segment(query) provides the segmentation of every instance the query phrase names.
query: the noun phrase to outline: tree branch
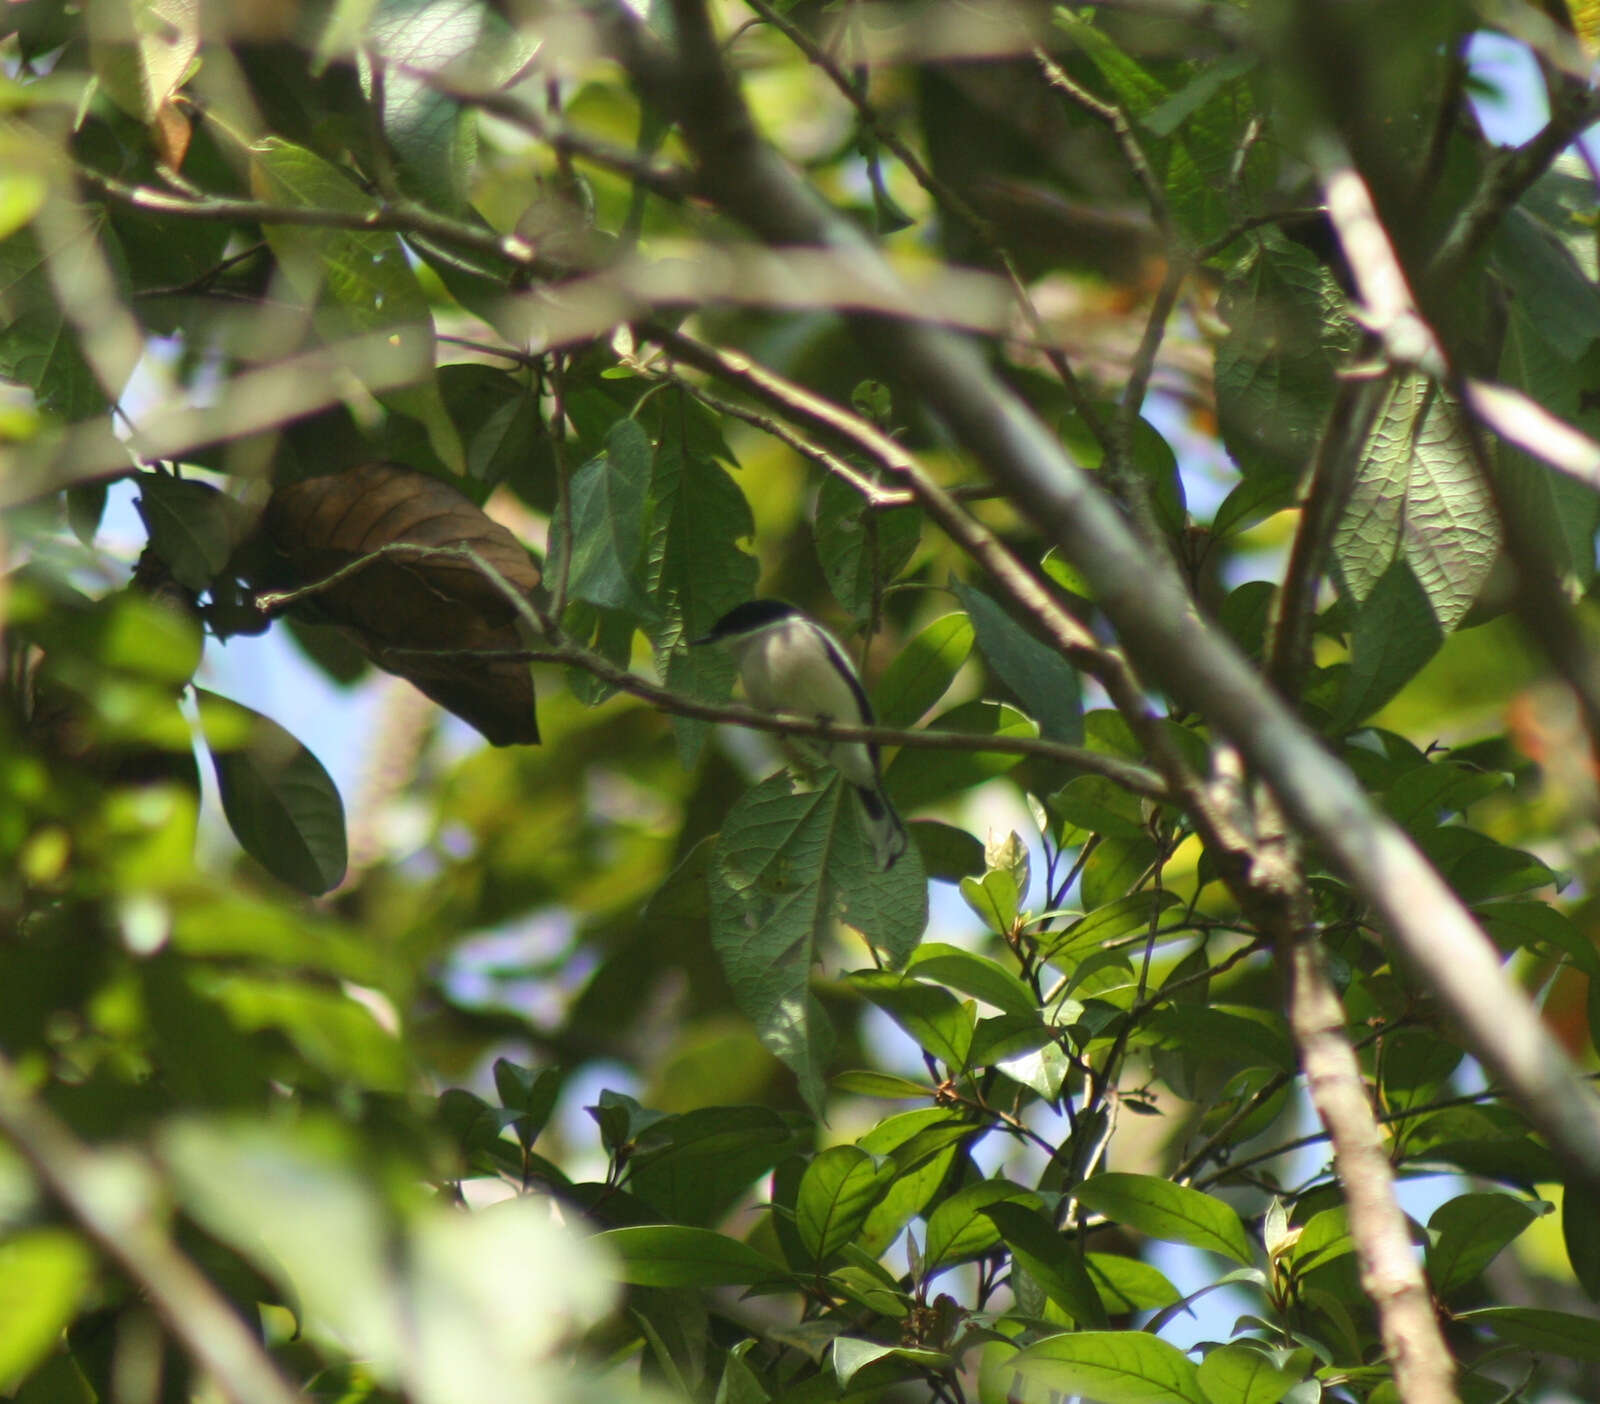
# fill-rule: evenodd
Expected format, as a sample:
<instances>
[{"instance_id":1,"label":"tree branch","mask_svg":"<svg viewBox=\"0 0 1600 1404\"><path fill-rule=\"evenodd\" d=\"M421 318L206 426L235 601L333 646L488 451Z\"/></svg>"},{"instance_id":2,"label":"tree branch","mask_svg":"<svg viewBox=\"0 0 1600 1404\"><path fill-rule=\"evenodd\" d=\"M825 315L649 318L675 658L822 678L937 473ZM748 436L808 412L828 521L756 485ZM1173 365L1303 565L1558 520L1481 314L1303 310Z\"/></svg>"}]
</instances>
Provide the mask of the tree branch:
<instances>
[{"instance_id":1,"label":"tree branch","mask_svg":"<svg viewBox=\"0 0 1600 1404\"><path fill-rule=\"evenodd\" d=\"M1501 971L1498 954L1468 912L1399 827L1373 805L1354 776L1333 758L1228 642L1202 621L1170 563L1152 557L1051 433L1000 383L968 342L916 320L856 317L855 331L937 412L952 432L1091 581L1099 604L1143 669L1227 736L1279 794L1285 808L1371 903L1408 957L1459 1019L1472 1049L1499 1076L1586 1184L1600 1190L1600 1102L1580 1080L1526 997ZM617 5L602 19L606 37L648 99L678 119L701 165L702 185L721 207L773 243L829 244L873 282L893 284L893 275L859 233L821 202L760 139L720 63L706 14L693 0L677 0L673 7L682 58L669 56L629 11Z\"/></svg>"}]
</instances>

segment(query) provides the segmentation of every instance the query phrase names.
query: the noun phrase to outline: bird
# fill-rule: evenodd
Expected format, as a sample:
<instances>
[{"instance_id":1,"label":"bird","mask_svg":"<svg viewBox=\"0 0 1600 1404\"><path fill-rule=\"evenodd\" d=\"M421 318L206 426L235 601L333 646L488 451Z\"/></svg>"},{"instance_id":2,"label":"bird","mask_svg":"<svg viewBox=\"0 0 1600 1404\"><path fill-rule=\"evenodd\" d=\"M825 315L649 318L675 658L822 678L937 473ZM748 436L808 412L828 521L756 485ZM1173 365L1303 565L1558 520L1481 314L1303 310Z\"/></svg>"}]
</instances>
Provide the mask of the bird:
<instances>
[{"instance_id":1,"label":"bird","mask_svg":"<svg viewBox=\"0 0 1600 1404\"><path fill-rule=\"evenodd\" d=\"M858 674L841 645L820 623L787 601L759 597L736 606L717 619L708 633L691 644L721 644L734 659L747 698L753 706L770 712L850 725L873 725L874 715ZM839 771L858 796L879 868L887 871L907 849L907 830L884 789L878 747L872 742L807 740L806 748Z\"/></svg>"}]
</instances>

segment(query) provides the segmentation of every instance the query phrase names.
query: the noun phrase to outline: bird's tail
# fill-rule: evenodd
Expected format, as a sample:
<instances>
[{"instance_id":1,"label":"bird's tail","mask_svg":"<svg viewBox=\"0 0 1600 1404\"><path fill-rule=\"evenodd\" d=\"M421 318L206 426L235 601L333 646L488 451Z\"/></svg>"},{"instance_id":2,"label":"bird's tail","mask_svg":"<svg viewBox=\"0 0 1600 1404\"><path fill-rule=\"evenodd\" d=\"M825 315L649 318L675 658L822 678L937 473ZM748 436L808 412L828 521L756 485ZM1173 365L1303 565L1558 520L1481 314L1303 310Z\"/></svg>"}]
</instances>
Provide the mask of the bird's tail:
<instances>
[{"instance_id":1,"label":"bird's tail","mask_svg":"<svg viewBox=\"0 0 1600 1404\"><path fill-rule=\"evenodd\" d=\"M887 871L906 850L909 841L906 828L882 787L856 786L879 867Z\"/></svg>"}]
</instances>

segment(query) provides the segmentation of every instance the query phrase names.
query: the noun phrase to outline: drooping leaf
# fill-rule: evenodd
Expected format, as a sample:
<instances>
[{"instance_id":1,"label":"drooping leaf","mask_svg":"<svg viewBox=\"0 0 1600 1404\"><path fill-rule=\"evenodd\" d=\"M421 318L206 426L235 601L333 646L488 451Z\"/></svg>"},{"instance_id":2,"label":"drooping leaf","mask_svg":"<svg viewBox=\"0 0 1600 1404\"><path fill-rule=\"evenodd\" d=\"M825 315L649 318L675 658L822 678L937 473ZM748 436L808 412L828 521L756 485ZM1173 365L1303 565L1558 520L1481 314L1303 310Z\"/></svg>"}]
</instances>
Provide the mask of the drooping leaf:
<instances>
[{"instance_id":1,"label":"drooping leaf","mask_svg":"<svg viewBox=\"0 0 1600 1404\"><path fill-rule=\"evenodd\" d=\"M526 598L540 582L539 572L519 541L452 486L429 476L392 465L370 464L276 488L261 519L263 533L281 559L267 566L257 584L302 587L323 582L361 561L368 563L309 598L314 614L338 625L374 664L408 679L441 705L473 724L495 745L538 741L532 679L526 662L470 656L523 648L525 631L507 591ZM450 551L470 550L499 576L505 588L469 558L375 553L407 544Z\"/></svg>"},{"instance_id":2,"label":"drooping leaf","mask_svg":"<svg viewBox=\"0 0 1600 1404\"><path fill-rule=\"evenodd\" d=\"M1020 1265L1044 1291L1049 1298L1077 1324L1090 1329L1106 1327L1106 1310L1085 1265L1080 1245L1069 1240L1053 1223L1034 1209L1020 1203L1002 1202L987 1206L984 1210L1012 1252L1014 1263Z\"/></svg>"},{"instance_id":3,"label":"drooping leaf","mask_svg":"<svg viewBox=\"0 0 1600 1404\"><path fill-rule=\"evenodd\" d=\"M274 876L312 895L327 892L342 880L347 865L342 801L327 771L303 745L277 723L230 699L196 688L202 727L210 747L224 813L241 846Z\"/></svg>"},{"instance_id":4,"label":"drooping leaf","mask_svg":"<svg viewBox=\"0 0 1600 1404\"><path fill-rule=\"evenodd\" d=\"M796 1072L808 1102L820 1106L828 1035L824 1021L808 986L818 942L825 938L835 918L844 920L901 964L920 938L927 919L927 887L917 855L910 851L886 872L878 870L849 789L837 776L820 790L796 791L788 775L778 774L746 793L728 813L711 865L711 937L740 1009L753 1020L764 1045Z\"/></svg>"},{"instance_id":5,"label":"drooping leaf","mask_svg":"<svg viewBox=\"0 0 1600 1404\"><path fill-rule=\"evenodd\" d=\"M1507 1194L1484 1193L1460 1195L1440 1206L1429 1220L1430 1241L1427 1256L1429 1278L1434 1294L1443 1300L1456 1290L1471 1283L1495 1257L1539 1216L1542 1208Z\"/></svg>"},{"instance_id":6,"label":"drooping leaf","mask_svg":"<svg viewBox=\"0 0 1600 1404\"><path fill-rule=\"evenodd\" d=\"M945 693L970 654L975 634L969 617L954 612L933 621L906 643L879 681L871 696L875 713L882 725L894 727L913 727Z\"/></svg>"},{"instance_id":7,"label":"drooping leaf","mask_svg":"<svg viewBox=\"0 0 1600 1404\"><path fill-rule=\"evenodd\" d=\"M649 506L652 448L642 429L631 419L621 419L608 432L605 452L574 473L569 487L571 520L569 593L605 609L628 610L642 617L655 615L655 607L643 585L644 549L650 523Z\"/></svg>"},{"instance_id":8,"label":"drooping leaf","mask_svg":"<svg viewBox=\"0 0 1600 1404\"><path fill-rule=\"evenodd\" d=\"M1057 652L1032 636L986 595L976 589L957 583L954 588L974 626L978 646L996 675L1011 689L1039 725L1041 735L1076 745L1083 740L1082 707L1077 671Z\"/></svg>"}]
</instances>

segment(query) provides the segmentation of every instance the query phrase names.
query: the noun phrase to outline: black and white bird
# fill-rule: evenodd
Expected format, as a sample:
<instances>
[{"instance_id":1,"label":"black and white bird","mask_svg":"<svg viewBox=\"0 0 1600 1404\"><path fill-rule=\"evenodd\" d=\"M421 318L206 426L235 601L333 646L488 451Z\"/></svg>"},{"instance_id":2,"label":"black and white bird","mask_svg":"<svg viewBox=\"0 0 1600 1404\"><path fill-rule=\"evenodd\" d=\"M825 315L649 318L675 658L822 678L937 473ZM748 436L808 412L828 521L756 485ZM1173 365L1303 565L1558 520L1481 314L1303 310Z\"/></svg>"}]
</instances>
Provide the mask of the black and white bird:
<instances>
[{"instance_id":1,"label":"black and white bird","mask_svg":"<svg viewBox=\"0 0 1600 1404\"><path fill-rule=\"evenodd\" d=\"M874 715L858 674L838 641L816 621L784 600L758 598L737 606L718 619L708 634L694 644L720 643L733 657L750 704L770 712L852 725L873 725ZM804 747L840 771L859 797L879 866L886 870L904 853L908 841L906 829L884 790L877 745L858 741L827 741L807 737Z\"/></svg>"}]
</instances>

